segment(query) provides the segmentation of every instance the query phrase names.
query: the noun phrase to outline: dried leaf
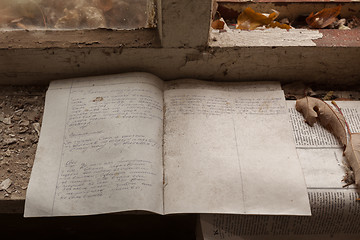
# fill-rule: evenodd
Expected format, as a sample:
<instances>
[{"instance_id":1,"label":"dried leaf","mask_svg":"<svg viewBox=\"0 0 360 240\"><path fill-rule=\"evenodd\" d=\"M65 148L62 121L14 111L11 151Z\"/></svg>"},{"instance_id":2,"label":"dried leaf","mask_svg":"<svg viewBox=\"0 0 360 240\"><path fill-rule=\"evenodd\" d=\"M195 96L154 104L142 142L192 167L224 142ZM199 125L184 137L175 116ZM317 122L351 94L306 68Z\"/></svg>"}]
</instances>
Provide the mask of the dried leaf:
<instances>
[{"instance_id":1,"label":"dried leaf","mask_svg":"<svg viewBox=\"0 0 360 240\"><path fill-rule=\"evenodd\" d=\"M306 122L312 127L318 119L320 124L331 132L334 136L338 138L338 139L342 145L346 146L347 142L347 138L346 125L344 117L325 102L319 99L311 97L306 97L296 101L296 110L303 114Z\"/></svg>"},{"instance_id":2,"label":"dried leaf","mask_svg":"<svg viewBox=\"0 0 360 240\"><path fill-rule=\"evenodd\" d=\"M247 30L253 30L260 26L269 25L278 15L277 11L272 13L268 16L266 16L260 13L255 12L252 8L248 7L238 16L236 29Z\"/></svg>"},{"instance_id":3,"label":"dried leaf","mask_svg":"<svg viewBox=\"0 0 360 240\"><path fill-rule=\"evenodd\" d=\"M274 21L279 15L278 11L273 10L274 12L267 16L263 14L255 12L254 10L249 7L248 7L238 16L236 29L247 30L253 30L261 26L265 26L269 28L273 28L278 27L284 29L291 29L291 26Z\"/></svg>"},{"instance_id":4,"label":"dried leaf","mask_svg":"<svg viewBox=\"0 0 360 240\"><path fill-rule=\"evenodd\" d=\"M277 27L283 29L292 29L290 28L292 27L287 24L283 24L276 21L274 21L270 23L269 26L270 27L274 28Z\"/></svg>"},{"instance_id":5,"label":"dried leaf","mask_svg":"<svg viewBox=\"0 0 360 240\"><path fill-rule=\"evenodd\" d=\"M335 21L337 16L340 14L341 9L341 5L338 6L333 8L325 8L315 14L311 13L306 19L307 24L311 27L314 28L323 28L329 25Z\"/></svg>"},{"instance_id":6,"label":"dried leaf","mask_svg":"<svg viewBox=\"0 0 360 240\"><path fill-rule=\"evenodd\" d=\"M348 168L344 179L348 186L349 185L354 183L360 187L360 133L352 133L348 124L345 119L346 128L348 133L349 133L349 138L345 149L344 154L347 159L347 161L352 171L348 171L351 170L349 169ZM343 116L343 114L341 110L334 100L332 103L337 109L342 116Z\"/></svg>"},{"instance_id":7,"label":"dried leaf","mask_svg":"<svg viewBox=\"0 0 360 240\"><path fill-rule=\"evenodd\" d=\"M354 173L355 179L355 185L356 183L359 187L360 185L360 133L351 133L350 135L350 139L345 150L345 155L348 161L350 166L352 169Z\"/></svg>"},{"instance_id":8,"label":"dried leaf","mask_svg":"<svg viewBox=\"0 0 360 240\"><path fill-rule=\"evenodd\" d=\"M224 27L225 23L222 21L218 19L216 20L214 20L211 25L212 28L215 29L224 29Z\"/></svg>"},{"instance_id":9,"label":"dried leaf","mask_svg":"<svg viewBox=\"0 0 360 240\"><path fill-rule=\"evenodd\" d=\"M302 113L307 123L312 126L316 121L318 119L321 125L330 130L340 141L346 147L344 153L349 165L352 169L352 173L347 172L345 179L348 184L346 185L352 184L352 174L355 179L355 184L360 187L360 133L351 133L349 126L346 121L343 115L341 110L335 102L333 103L339 112L337 112L326 103L322 100L310 97L306 97L296 101L296 110ZM348 143L347 140L347 131L350 135Z\"/></svg>"}]
</instances>

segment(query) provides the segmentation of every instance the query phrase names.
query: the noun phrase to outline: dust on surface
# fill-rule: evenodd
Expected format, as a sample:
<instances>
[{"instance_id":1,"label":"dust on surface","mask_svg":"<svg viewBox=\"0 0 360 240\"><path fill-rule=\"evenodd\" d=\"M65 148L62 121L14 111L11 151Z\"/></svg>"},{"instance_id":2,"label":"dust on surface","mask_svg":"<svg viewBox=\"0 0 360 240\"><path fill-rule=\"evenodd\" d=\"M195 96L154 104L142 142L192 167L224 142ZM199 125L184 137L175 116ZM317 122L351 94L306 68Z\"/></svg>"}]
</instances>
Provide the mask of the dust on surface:
<instances>
[{"instance_id":1,"label":"dust on surface","mask_svg":"<svg viewBox=\"0 0 360 240\"><path fill-rule=\"evenodd\" d=\"M24 199L29 180L37 146L44 107L46 86L28 86L24 87L2 86L0 88L0 199Z\"/></svg>"}]
</instances>

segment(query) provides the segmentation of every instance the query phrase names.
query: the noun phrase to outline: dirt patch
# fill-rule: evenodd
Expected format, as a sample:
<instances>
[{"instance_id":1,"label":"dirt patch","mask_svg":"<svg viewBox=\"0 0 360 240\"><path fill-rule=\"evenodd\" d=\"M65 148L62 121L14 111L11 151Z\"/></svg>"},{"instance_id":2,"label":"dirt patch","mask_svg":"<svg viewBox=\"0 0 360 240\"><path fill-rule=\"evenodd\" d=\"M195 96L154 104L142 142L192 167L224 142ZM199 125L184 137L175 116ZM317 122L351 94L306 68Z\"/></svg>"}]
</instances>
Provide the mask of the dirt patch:
<instances>
[{"instance_id":1,"label":"dirt patch","mask_svg":"<svg viewBox=\"0 0 360 240\"><path fill-rule=\"evenodd\" d=\"M44 108L45 94L47 87L6 87L2 86L0 92L0 199L24 199L30 176L35 156L43 112Z\"/></svg>"}]
</instances>

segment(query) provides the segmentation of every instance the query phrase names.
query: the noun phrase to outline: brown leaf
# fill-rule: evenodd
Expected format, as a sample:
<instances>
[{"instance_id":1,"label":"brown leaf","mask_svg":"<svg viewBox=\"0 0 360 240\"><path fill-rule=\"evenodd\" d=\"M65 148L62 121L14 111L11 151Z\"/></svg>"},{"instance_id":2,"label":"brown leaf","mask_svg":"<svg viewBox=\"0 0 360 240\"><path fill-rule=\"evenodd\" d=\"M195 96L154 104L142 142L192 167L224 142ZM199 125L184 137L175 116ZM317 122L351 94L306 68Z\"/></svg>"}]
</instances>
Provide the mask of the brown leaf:
<instances>
[{"instance_id":1,"label":"brown leaf","mask_svg":"<svg viewBox=\"0 0 360 240\"><path fill-rule=\"evenodd\" d=\"M350 139L347 146L345 150L345 155L348 161L350 166L352 169L354 173L355 178L355 182L359 187L360 185L360 133L351 133L350 135Z\"/></svg>"},{"instance_id":2,"label":"brown leaf","mask_svg":"<svg viewBox=\"0 0 360 240\"><path fill-rule=\"evenodd\" d=\"M255 12L254 10L249 7L248 7L238 16L236 29L247 30L253 30L261 26L271 27L273 28L277 27L285 29L289 29L291 28L289 25L285 24L281 24L275 21L274 20L278 17L279 13L275 11L268 16L266 16L263 14Z\"/></svg>"},{"instance_id":3,"label":"brown leaf","mask_svg":"<svg viewBox=\"0 0 360 240\"><path fill-rule=\"evenodd\" d=\"M237 23L237 29L248 30L253 30L260 26L267 25L271 23L277 16L275 12L269 15L268 17L260 13L255 12L254 10L249 7L248 7L238 16Z\"/></svg>"},{"instance_id":4,"label":"brown leaf","mask_svg":"<svg viewBox=\"0 0 360 240\"><path fill-rule=\"evenodd\" d=\"M218 19L216 20L214 20L211 25L212 28L215 29L224 29L224 27L225 23L222 21Z\"/></svg>"},{"instance_id":5,"label":"brown leaf","mask_svg":"<svg viewBox=\"0 0 360 240\"><path fill-rule=\"evenodd\" d=\"M340 13L341 9L341 5L338 6L333 8L325 8L315 14L311 13L306 19L307 24L311 27L314 28L323 28L329 25L336 20L336 18Z\"/></svg>"},{"instance_id":6,"label":"brown leaf","mask_svg":"<svg viewBox=\"0 0 360 240\"><path fill-rule=\"evenodd\" d=\"M270 23L269 26L270 27L274 28L277 27L283 29L291 29L291 26L287 25L288 24L283 24L276 21L274 21Z\"/></svg>"},{"instance_id":7,"label":"brown leaf","mask_svg":"<svg viewBox=\"0 0 360 240\"><path fill-rule=\"evenodd\" d=\"M327 129L336 137L337 137L341 144L345 146L347 143L347 138L346 125L344 117L325 102L319 99L311 97L306 97L296 101L296 110L300 112L304 117L306 122L312 127L318 120L321 125Z\"/></svg>"}]
</instances>

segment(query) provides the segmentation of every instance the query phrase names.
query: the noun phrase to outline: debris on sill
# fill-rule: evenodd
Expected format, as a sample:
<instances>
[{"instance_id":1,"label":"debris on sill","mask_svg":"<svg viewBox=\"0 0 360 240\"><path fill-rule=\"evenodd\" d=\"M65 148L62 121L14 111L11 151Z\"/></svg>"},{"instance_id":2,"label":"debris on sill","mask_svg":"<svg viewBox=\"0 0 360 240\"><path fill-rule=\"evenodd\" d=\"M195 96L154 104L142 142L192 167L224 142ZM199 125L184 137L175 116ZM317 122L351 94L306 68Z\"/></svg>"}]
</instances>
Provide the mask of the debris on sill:
<instances>
[{"instance_id":1,"label":"debris on sill","mask_svg":"<svg viewBox=\"0 0 360 240\"><path fill-rule=\"evenodd\" d=\"M341 17L341 5L334 8L325 8L315 13L314 12L304 15L300 15L293 19L287 18L282 18L278 19L281 13L276 10L268 11L271 13L261 13L255 11L249 7L245 8L239 14L238 10L231 14L225 13L226 18L222 17L220 12L216 12L213 18L212 29L210 32L209 44L213 47L244 47L261 46L265 47L304 46L317 46L318 40L323 39L325 32L318 29L331 29L348 30L356 28L360 28L360 18L356 16L352 16L347 18Z\"/></svg>"},{"instance_id":2,"label":"debris on sill","mask_svg":"<svg viewBox=\"0 0 360 240\"><path fill-rule=\"evenodd\" d=\"M11 186L12 182L8 177L7 179L6 179L0 183L0 191L4 190L7 191L7 189Z\"/></svg>"},{"instance_id":3,"label":"debris on sill","mask_svg":"<svg viewBox=\"0 0 360 240\"><path fill-rule=\"evenodd\" d=\"M321 84L320 86L313 84L306 84L302 82L296 81L297 82L287 83L282 85L282 89L284 90L286 100L296 100L302 98L306 96L317 98L326 101L336 100L337 101L360 101L360 87L354 88L351 92L347 89L339 89L335 91L333 90L326 89Z\"/></svg>"},{"instance_id":4,"label":"debris on sill","mask_svg":"<svg viewBox=\"0 0 360 240\"><path fill-rule=\"evenodd\" d=\"M3 86L0 90L0 199L18 199L24 198L28 184L33 163L40 131L45 95L45 87L11 87Z\"/></svg>"},{"instance_id":5,"label":"debris on sill","mask_svg":"<svg viewBox=\"0 0 360 240\"><path fill-rule=\"evenodd\" d=\"M248 6L238 17L237 20L236 29L245 30L253 30L257 28L258 27L264 26L267 28L275 28L277 27L283 29L292 29L289 25L275 21L275 19L279 16L279 12L275 11L275 10L270 14L265 14L256 12Z\"/></svg>"},{"instance_id":6,"label":"debris on sill","mask_svg":"<svg viewBox=\"0 0 360 240\"><path fill-rule=\"evenodd\" d=\"M210 33L210 40L209 44L213 47L240 47L263 46L269 46L273 47L280 46L316 46L316 43L312 40L321 39L323 36L323 34L316 30L300 29L291 29L290 31L286 29L274 28L258 27L257 29L249 31L245 30L231 29L225 23L224 29L220 30L212 30Z\"/></svg>"},{"instance_id":7,"label":"debris on sill","mask_svg":"<svg viewBox=\"0 0 360 240\"><path fill-rule=\"evenodd\" d=\"M222 19L219 12L216 13L212 23L212 28L219 30L235 29L244 30L258 30L270 28L293 29L334 29L347 30L359 27L360 25L360 17L352 16L348 19L341 17L341 4L333 8L325 8L314 14L313 12L306 16L300 15L294 19L283 18L278 21L274 20L281 14L277 11L272 9L272 13L260 13L253 10L252 8L248 7L241 12L236 19Z\"/></svg>"}]
</instances>

